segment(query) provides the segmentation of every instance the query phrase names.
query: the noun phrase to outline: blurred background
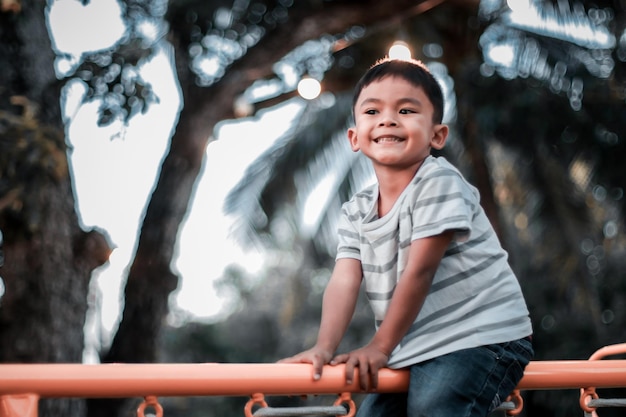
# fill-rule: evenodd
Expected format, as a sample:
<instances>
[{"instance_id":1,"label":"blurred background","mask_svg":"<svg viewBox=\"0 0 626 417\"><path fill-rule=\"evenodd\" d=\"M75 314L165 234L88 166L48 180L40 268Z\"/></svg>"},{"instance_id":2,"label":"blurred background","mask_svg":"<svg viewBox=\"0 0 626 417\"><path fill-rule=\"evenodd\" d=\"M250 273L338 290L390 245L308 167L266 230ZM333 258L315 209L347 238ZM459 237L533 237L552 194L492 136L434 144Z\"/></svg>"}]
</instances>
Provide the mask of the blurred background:
<instances>
[{"instance_id":1,"label":"blurred background","mask_svg":"<svg viewBox=\"0 0 626 417\"><path fill-rule=\"evenodd\" d=\"M481 201L504 246L527 299L535 332L536 360L585 359L602 346L626 341L626 248L624 190L626 183L626 13L623 1L466 0L317 1L85 0L4 0L0 8L0 286L0 362L273 362L314 344L323 291L334 262L336 221L342 203L374 178L365 158L350 151L345 133L351 122L351 91L361 74L380 57L397 53L423 60L440 82L446 97L445 122L451 126L451 137L441 154L454 163L481 192ZM60 400L42 400L40 416L131 416L139 400ZM241 415L246 398L174 398L161 400L167 416ZM581 416L577 391L524 392L524 416ZM374 324L367 305L361 301L341 350L359 346L370 339ZM300 404L300 398L275 398L270 405ZM624 396L626 390L604 390L601 397ZM616 409L601 409L600 416L618 416Z\"/></svg>"}]
</instances>

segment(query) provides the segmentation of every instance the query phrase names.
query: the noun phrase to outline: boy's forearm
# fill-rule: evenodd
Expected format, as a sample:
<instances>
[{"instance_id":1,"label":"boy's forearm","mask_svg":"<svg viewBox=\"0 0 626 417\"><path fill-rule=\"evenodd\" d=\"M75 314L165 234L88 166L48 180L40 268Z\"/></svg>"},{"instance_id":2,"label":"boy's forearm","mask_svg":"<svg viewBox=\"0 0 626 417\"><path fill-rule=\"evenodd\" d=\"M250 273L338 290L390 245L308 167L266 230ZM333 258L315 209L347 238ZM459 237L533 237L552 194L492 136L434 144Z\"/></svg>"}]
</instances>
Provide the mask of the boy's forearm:
<instances>
[{"instance_id":1,"label":"boy's forearm","mask_svg":"<svg viewBox=\"0 0 626 417\"><path fill-rule=\"evenodd\" d=\"M335 352L348 326L353 310L350 310L350 301L345 298L339 300L333 293L333 297L325 297L323 306L322 317L318 334L317 346L325 349L331 352Z\"/></svg>"},{"instance_id":2,"label":"boy's forearm","mask_svg":"<svg viewBox=\"0 0 626 417\"><path fill-rule=\"evenodd\" d=\"M330 352L334 353L342 339L348 327L354 312L358 296L361 281L360 264L355 260L343 260L343 262L338 262L324 293L320 326L316 345Z\"/></svg>"}]
</instances>

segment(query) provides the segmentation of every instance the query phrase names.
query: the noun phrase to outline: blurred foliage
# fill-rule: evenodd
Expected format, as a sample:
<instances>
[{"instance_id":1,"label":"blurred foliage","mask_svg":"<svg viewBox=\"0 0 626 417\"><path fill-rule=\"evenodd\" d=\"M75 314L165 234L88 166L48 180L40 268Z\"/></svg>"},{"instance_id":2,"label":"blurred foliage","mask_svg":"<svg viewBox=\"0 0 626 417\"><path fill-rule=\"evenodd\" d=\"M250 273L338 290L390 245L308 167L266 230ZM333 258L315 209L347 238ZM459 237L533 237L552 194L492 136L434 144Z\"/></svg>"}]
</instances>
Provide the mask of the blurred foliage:
<instances>
[{"instance_id":1,"label":"blurred foliage","mask_svg":"<svg viewBox=\"0 0 626 417\"><path fill-rule=\"evenodd\" d=\"M166 10L166 3L156 0L130 0L123 4L123 18L127 26L126 34L109 50L87 51L78 59L67 54L57 52L57 58L64 61L63 70L57 69L60 77L83 83L86 89L81 102L98 101L100 105L98 124L107 125L119 120L127 123L135 114L147 112L151 104L160 102L150 84L143 79L140 73L140 66L159 52L162 38L165 30L162 20ZM83 0L84 5L90 2Z\"/></svg>"},{"instance_id":2,"label":"blurred foliage","mask_svg":"<svg viewBox=\"0 0 626 417\"><path fill-rule=\"evenodd\" d=\"M127 121L138 113L144 114L148 111L150 104L159 102L159 98L153 92L150 84L145 82L136 70L141 61L146 59L150 50L141 48L139 40L122 45L112 53L97 53L87 55L75 74L77 78L85 83L88 87L83 99L84 102L96 99L100 99L100 109L99 124L106 125L118 119Z\"/></svg>"},{"instance_id":3,"label":"blurred foliage","mask_svg":"<svg viewBox=\"0 0 626 417\"><path fill-rule=\"evenodd\" d=\"M68 177L68 167L65 155L66 147L62 133L54 127L41 125L36 116L37 110L36 105L23 97L14 96L11 104L24 108L21 115L0 111L0 214L0 229L5 230L6 238L17 238L10 233L29 237L37 231L42 220L37 190L47 186L51 182L58 182ZM6 227L7 223L11 223L11 227Z\"/></svg>"}]
</instances>

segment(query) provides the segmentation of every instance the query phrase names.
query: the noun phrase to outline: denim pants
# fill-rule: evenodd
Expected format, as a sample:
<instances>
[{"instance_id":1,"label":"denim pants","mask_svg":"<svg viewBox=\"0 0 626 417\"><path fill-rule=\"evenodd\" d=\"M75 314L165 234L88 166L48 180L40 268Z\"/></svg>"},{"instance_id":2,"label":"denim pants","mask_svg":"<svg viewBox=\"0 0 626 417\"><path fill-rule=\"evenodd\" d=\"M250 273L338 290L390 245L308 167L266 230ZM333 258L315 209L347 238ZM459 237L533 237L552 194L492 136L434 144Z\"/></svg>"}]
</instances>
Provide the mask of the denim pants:
<instances>
[{"instance_id":1,"label":"denim pants","mask_svg":"<svg viewBox=\"0 0 626 417\"><path fill-rule=\"evenodd\" d=\"M519 340L467 349L454 352L410 366L410 380L408 393L374 393L366 395L358 410L356 417L485 417L505 400L517 385L523 376L524 369L534 354L530 338L525 338Z\"/></svg>"}]
</instances>

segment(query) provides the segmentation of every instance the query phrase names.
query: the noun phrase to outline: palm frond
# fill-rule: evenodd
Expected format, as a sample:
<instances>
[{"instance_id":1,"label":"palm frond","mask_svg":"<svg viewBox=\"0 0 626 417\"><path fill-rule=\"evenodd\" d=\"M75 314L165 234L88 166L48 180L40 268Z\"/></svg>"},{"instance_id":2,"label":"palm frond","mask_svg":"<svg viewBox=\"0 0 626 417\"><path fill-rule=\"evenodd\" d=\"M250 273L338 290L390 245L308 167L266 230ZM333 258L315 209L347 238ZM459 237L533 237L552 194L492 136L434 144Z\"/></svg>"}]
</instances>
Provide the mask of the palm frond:
<instances>
[{"instance_id":1,"label":"palm frond","mask_svg":"<svg viewBox=\"0 0 626 417\"><path fill-rule=\"evenodd\" d=\"M334 105L327 107L322 105L322 100L310 102L303 111L302 115L293 127L269 149L257 158L246 171L243 178L231 191L225 200L224 211L228 214L234 215L237 219L232 232L236 239L243 245L257 243L261 240L269 243L272 239L268 234L270 224L278 212L287 206L296 204L298 195L304 195L330 170L337 170L339 165L331 162L322 163L320 157L326 150L338 141L336 132L344 132L350 116L350 94L340 94L336 96Z\"/></svg>"},{"instance_id":2,"label":"palm frond","mask_svg":"<svg viewBox=\"0 0 626 417\"><path fill-rule=\"evenodd\" d=\"M606 2L605 6L578 2L559 2L555 5L552 1L534 0L536 1L511 3L511 8L503 7L502 2L483 2L493 6L483 8L481 16L491 22L479 39L486 65L485 70L490 67L506 79L523 78L531 77L542 82L553 93L567 95L570 99L570 104L575 111L581 109L582 93L589 79L606 79L614 75L615 62L612 51L624 48L616 43L616 35L611 32L611 28L622 26L623 22L613 22L619 17L610 8L612 2Z\"/></svg>"}]
</instances>

